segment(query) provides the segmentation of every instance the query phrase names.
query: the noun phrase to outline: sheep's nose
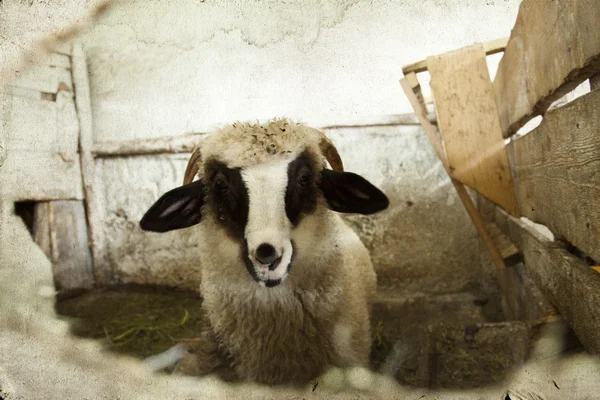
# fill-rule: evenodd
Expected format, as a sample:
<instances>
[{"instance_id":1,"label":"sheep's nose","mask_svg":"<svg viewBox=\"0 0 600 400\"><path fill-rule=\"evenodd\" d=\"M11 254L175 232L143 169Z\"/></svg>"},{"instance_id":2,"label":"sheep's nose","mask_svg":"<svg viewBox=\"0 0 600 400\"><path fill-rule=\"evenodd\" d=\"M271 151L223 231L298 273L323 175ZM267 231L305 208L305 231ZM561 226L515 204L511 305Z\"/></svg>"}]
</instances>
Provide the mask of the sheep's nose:
<instances>
[{"instance_id":1,"label":"sheep's nose","mask_svg":"<svg viewBox=\"0 0 600 400\"><path fill-rule=\"evenodd\" d=\"M271 267L278 258L277 252L273 246L267 243L263 243L258 246L256 253L256 259L261 263L267 265Z\"/></svg>"}]
</instances>

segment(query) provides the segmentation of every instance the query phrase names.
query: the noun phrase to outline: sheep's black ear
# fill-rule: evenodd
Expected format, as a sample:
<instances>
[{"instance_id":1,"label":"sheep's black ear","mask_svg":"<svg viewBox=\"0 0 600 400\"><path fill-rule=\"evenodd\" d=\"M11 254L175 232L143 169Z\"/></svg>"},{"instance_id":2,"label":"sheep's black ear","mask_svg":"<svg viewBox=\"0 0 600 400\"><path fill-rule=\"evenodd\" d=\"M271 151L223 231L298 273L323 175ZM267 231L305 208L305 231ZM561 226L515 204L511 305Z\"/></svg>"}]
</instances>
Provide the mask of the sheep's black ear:
<instances>
[{"instance_id":1,"label":"sheep's black ear","mask_svg":"<svg viewBox=\"0 0 600 400\"><path fill-rule=\"evenodd\" d=\"M201 219L201 208L204 202L204 186L201 180L199 180L174 189L166 193L157 200L144 215L140 222L140 226L144 231L163 232L185 228L199 223Z\"/></svg>"},{"instance_id":2,"label":"sheep's black ear","mask_svg":"<svg viewBox=\"0 0 600 400\"><path fill-rule=\"evenodd\" d=\"M325 197L330 208L334 211L345 213L372 214L387 208L389 204L389 201L385 194L360 175L348 172L340 172L324 169L321 174L321 179L319 186Z\"/></svg>"}]
</instances>

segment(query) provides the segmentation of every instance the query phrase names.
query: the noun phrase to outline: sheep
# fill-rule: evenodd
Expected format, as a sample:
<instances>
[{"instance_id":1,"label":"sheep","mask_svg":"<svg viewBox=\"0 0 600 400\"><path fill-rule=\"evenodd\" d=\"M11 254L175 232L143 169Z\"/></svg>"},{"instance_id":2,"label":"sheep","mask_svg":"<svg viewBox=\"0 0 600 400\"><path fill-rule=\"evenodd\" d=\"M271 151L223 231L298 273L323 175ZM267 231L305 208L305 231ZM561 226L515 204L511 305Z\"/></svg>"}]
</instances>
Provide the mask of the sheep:
<instances>
[{"instance_id":1,"label":"sheep","mask_svg":"<svg viewBox=\"0 0 600 400\"><path fill-rule=\"evenodd\" d=\"M195 226L202 231L201 254L201 292L206 322L201 341L188 352L178 366L178 372L200 376L216 372L224 379L248 381L264 384L306 384L320 375L329 367L368 366L371 346L370 323L370 306L376 291L376 275L368 252L355 232L343 222L338 213L372 214L387 208L389 203L385 194L360 175L344 171L342 161L335 147L323 133L307 126L284 119L275 119L266 124L237 123L219 130L205 138L193 152L187 167L183 185L166 193L151 206L140 221L141 228L146 231L163 232ZM325 158L333 169L325 168Z\"/></svg>"}]
</instances>

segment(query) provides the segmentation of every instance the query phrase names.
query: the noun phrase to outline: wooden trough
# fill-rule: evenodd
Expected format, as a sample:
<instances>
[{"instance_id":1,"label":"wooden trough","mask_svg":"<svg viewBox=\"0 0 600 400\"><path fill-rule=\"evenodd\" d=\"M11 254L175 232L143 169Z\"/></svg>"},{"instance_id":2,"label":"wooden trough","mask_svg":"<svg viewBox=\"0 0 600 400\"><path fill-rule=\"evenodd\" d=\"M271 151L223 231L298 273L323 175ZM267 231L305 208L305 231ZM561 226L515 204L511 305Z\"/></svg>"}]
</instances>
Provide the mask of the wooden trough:
<instances>
[{"instance_id":1,"label":"wooden trough","mask_svg":"<svg viewBox=\"0 0 600 400\"><path fill-rule=\"evenodd\" d=\"M592 353L600 353L600 277L598 264L600 260L600 33L597 28L600 17L600 0L578 1L524 0L510 38L471 46L436 56L405 66L401 85L439 158L442 162L498 270L499 281L509 317L520 319L526 314L519 299L520 283L505 261L519 252L523 255L527 271L541 291L573 329L585 348ZM554 102L588 79L592 91L559 108L547 111ZM504 51L494 82L490 79L486 56ZM432 99L424 99L418 74L426 71L430 73ZM535 116L543 116L542 124L525 135L517 134L518 130ZM547 226L557 240L550 240L531 228L531 224L519 217ZM435 104L438 126L433 125L426 117L425 106L429 101ZM467 192L466 185L479 193L479 210ZM551 316L555 311L550 309L543 312Z\"/></svg>"}]
</instances>

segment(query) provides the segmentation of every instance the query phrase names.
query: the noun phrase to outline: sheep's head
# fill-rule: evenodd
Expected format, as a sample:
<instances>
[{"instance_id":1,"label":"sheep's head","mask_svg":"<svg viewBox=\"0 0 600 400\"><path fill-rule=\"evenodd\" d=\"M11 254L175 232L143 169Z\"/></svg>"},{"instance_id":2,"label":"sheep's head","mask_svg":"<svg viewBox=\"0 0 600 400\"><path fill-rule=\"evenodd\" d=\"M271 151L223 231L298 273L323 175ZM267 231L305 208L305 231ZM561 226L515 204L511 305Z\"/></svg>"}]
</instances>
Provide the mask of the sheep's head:
<instances>
[{"instance_id":1,"label":"sheep's head","mask_svg":"<svg viewBox=\"0 0 600 400\"><path fill-rule=\"evenodd\" d=\"M313 213L320 204L326 204L331 210L344 213L372 214L388 207L388 199L381 191L359 175L343 171L343 164L336 149L323 133L303 125L280 119L265 125L237 124L220 130L204 139L191 155L185 175L184 185L166 193L147 211L139 224L143 230L162 232L194 226L208 215L233 238L241 243L243 263L254 280L268 287L276 286L286 278L291 267L294 247L291 237L293 230L298 228L304 216ZM331 170L326 168L325 158L330 163ZM194 181L196 175L200 178Z\"/></svg>"}]
</instances>

